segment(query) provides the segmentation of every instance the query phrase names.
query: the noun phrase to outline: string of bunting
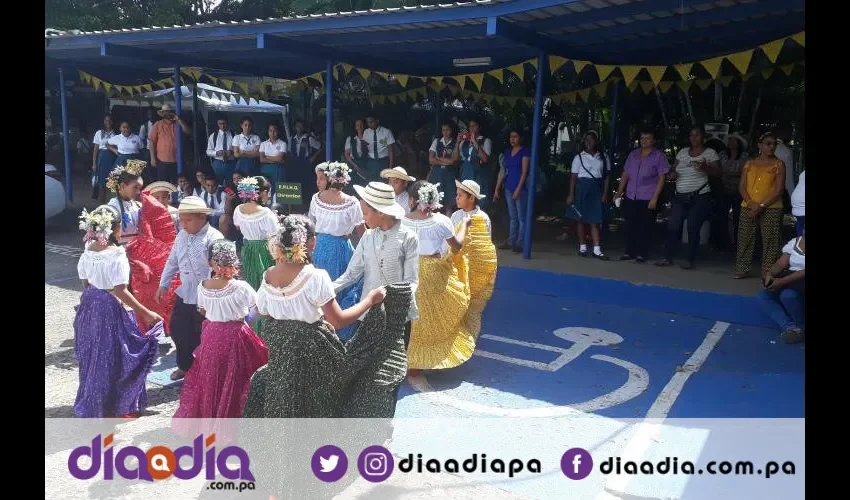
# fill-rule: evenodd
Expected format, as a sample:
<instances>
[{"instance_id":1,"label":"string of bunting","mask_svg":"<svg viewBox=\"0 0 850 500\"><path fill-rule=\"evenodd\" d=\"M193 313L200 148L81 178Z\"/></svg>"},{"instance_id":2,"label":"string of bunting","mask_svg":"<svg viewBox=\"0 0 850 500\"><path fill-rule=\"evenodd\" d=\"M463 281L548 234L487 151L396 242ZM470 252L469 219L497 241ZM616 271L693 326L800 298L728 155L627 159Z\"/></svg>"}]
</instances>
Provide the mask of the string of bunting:
<instances>
[{"instance_id":1,"label":"string of bunting","mask_svg":"<svg viewBox=\"0 0 850 500\"><path fill-rule=\"evenodd\" d=\"M623 81L632 92L638 88L648 93L657 87L664 93L676 84L686 91L694 85L706 90L715 79L727 87L738 75L746 81L759 73L766 79L772 75L774 67L752 72L748 71L756 51L761 51L774 66L789 40L805 48L805 31L763 44L755 48L704 60L667 66L637 65L603 65L581 60L573 60L558 56L549 56L549 69L553 73L572 66L577 75L590 68L596 72L600 83L590 87L563 94L563 100L574 103L576 98L589 99L591 91L603 98L611 81ZM509 73L524 81L528 65L536 69L536 58L509 66L480 73L449 76L422 76L393 74L355 67L346 63L336 64L334 73L349 76L355 72L368 83L372 76L389 81L395 81L405 89L413 81L425 82L425 85L396 94L371 96L369 100L379 104L401 99L424 97L428 88L437 91L447 88L457 88L459 93L493 102L512 104L530 102L530 98L481 94L485 75L494 78L503 85ZM291 81L269 78L249 82L215 77L204 72L199 68L183 68L182 73L196 81L205 78L224 89L261 100L276 91L283 90L294 84L317 88L324 87L324 72L320 71ZM108 94L136 96L173 86L173 78L164 78L147 84L121 85L110 83L80 70L80 80L97 89L101 88ZM692 74L697 64L709 74L710 78L696 80ZM737 70L737 74L721 76L724 61ZM778 69L790 75L796 64L785 64ZM669 73L680 76L678 80L663 79ZM649 76L648 80L638 79L645 74ZM466 90L467 85L473 87L476 91Z\"/></svg>"}]
</instances>

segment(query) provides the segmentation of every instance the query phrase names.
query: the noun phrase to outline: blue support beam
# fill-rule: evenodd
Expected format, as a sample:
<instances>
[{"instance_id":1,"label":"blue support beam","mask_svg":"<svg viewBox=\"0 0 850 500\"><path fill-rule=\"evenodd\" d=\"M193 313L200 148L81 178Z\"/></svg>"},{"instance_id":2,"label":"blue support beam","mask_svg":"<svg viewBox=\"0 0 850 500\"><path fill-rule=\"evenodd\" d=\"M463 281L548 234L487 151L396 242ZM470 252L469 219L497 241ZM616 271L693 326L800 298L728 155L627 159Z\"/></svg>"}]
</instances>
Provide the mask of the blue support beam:
<instances>
[{"instance_id":1,"label":"blue support beam","mask_svg":"<svg viewBox=\"0 0 850 500\"><path fill-rule=\"evenodd\" d=\"M350 37L345 37L338 40L329 40L327 34L305 35L298 36L295 40L307 43L317 43L329 47L338 47L343 49L356 46L371 45L378 45L386 43L419 42L427 43L442 39L458 39L474 37L483 37L486 33L486 23L465 26L402 30L394 29L380 30L352 33Z\"/></svg>"},{"instance_id":2,"label":"blue support beam","mask_svg":"<svg viewBox=\"0 0 850 500\"><path fill-rule=\"evenodd\" d=\"M622 82L618 81L614 85L609 126L609 142L608 153L610 156L610 161L614 162L614 154L616 150L617 136L617 126L619 93ZM612 163L612 170L614 166Z\"/></svg>"},{"instance_id":3,"label":"blue support beam","mask_svg":"<svg viewBox=\"0 0 850 500\"><path fill-rule=\"evenodd\" d=\"M334 65L333 61L329 59L326 64L325 89L326 96L325 131L325 160L329 162L333 161L333 113L334 73Z\"/></svg>"},{"instance_id":4,"label":"blue support beam","mask_svg":"<svg viewBox=\"0 0 850 500\"><path fill-rule=\"evenodd\" d=\"M174 66L174 83L175 111L178 118L181 117L182 109L182 90L180 66ZM175 128L176 155L178 176L183 173L183 156L182 152L183 140L183 134L182 127L178 121Z\"/></svg>"},{"instance_id":5,"label":"blue support beam","mask_svg":"<svg viewBox=\"0 0 850 500\"><path fill-rule=\"evenodd\" d=\"M523 243L523 256L526 260L531 258L531 252L535 202L537 173L539 167L542 132L542 121L543 101L545 97L545 81L549 76L548 59L546 52L540 51L537 58L537 70L533 113L530 169L527 181L525 185L528 192L528 200L525 217L525 231Z\"/></svg>"},{"instance_id":6,"label":"blue support beam","mask_svg":"<svg viewBox=\"0 0 850 500\"><path fill-rule=\"evenodd\" d=\"M73 189L72 168L70 146L70 135L66 92L67 94L63 69L59 67L58 71L59 75L59 90L61 109L64 162L66 201L72 203Z\"/></svg>"},{"instance_id":7,"label":"blue support beam","mask_svg":"<svg viewBox=\"0 0 850 500\"><path fill-rule=\"evenodd\" d=\"M590 53L575 49L569 45L540 34L533 30L527 29L518 25L497 17L489 17L487 20L487 36L491 38L496 37L500 37L511 41L511 42L519 44L552 54L575 59L591 59L592 57Z\"/></svg>"}]
</instances>

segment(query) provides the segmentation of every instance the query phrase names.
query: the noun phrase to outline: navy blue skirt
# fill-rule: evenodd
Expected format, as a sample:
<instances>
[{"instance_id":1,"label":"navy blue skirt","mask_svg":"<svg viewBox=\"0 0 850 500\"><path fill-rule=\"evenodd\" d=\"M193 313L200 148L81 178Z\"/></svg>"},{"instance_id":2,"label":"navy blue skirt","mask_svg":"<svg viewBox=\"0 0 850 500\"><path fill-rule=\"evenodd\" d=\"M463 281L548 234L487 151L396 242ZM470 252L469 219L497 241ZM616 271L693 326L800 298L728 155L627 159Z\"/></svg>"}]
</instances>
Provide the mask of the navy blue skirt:
<instances>
[{"instance_id":1,"label":"navy blue skirt","mask_svg":"<svg viewBox=\"0 0 850 500\"><path fill-rule=\"evenodd\" d=\"M255 158L238 158L236 165L236 170L241 172L248 176L255 176L259 174L259 161Z\"/></svg>"},{"instance_id":2,"label":"navy blue skirt","mask_svg":"<svg viewBox=\"0 0 850 500\"><path fill-rule=\"evenodd\" d=\"M587 178L579 178L576 183L574 204L566 209L566 217L583 223L600 224L603 220L602 189L598 180Z\"/></svg>"},{"instance_id":3,"label":"navy blue skirt","mask_svg":"<svg viewBox=\"0 0 850 500\"><path fill-rule=\"evenodd\" d=\"M111 151L103 149L99 151L97 158L96 168L97 185L102 187L105 186L107 180L110 172L114 169L116 157Z\"/></svg>"}]
</instances>

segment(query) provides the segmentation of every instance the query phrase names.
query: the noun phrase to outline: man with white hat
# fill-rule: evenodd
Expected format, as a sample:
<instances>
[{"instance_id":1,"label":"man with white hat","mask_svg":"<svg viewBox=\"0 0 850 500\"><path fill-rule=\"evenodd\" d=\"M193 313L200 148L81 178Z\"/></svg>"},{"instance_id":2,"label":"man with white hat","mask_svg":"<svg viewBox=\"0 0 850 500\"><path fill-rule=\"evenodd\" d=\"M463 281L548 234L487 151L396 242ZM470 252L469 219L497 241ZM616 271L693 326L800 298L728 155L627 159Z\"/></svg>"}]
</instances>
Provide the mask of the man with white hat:
<instances>
[{"instance_id":1,"label":"man with white hat","mask_svg":"<svg viewBox=\"0 0 850 500\"><path fill-rule=\"evenodd\" d=\"M409 184L416 181L416 178L409 176L404 168L398 166L390 169L385 169L380 172L380 176L388 181L388 183L393 189L396 201L405 210L405 214L410 213L409 199L409 195L407 191Z\"/></svg>"},{"instance_id":2,"label":"man with white hat","mask_svg":"<svg viewBox=\"0 0 850 500\"><path fill-rule=\"evenodd\" d=\"M176 115L172 107L168 104L164 104L158 114L162 119L153 124L148 135L148 141L150 145L150 165L157 169L157 180L163 180L177 185L177 152L176 141L178 136L176 131L179 124L183 134L187 136L191 134L191 130L181 118Z\"/></svg>"},{"instance_id":3,"label":"man with white hat","mask_svg":"<svg viewBox=\"0 0 850 500\"><path fill-rule=\"evenodd\" d=\"M451 219L452 224L455 228L466 216L481 215L484 219L489 233L492 234L491 221L488 214L481 209L478 202L486 198L486 196L481 194L481 189L479 184L473 180L455 181L457 187L456 202L459 209L452 214Z\"/></svg>"},{"instance_id":4,"label":"man with white hat","mask_svg":"<svg viewBox=\"0 0 850 500\"><path fill-rule=\"evenodd\" d=\"M183 198L178 208L178 214L182 228L175 240L160 280L160 287L156 293L155 300L159 302L163 294L167 291L174 276L179 272L181 284L176 293L178 297L174 306L170 323L170 331L176 347L178 369L171 374L171 380L182 379L193 363L193 352L200 343L201 328L205 317L197 309L197 287L202 281L210 278L209 249L214 241L225 238L220 232L208 224L208 217L211 211L200 197L188 196Z\"/></svg>"}]
</instances>

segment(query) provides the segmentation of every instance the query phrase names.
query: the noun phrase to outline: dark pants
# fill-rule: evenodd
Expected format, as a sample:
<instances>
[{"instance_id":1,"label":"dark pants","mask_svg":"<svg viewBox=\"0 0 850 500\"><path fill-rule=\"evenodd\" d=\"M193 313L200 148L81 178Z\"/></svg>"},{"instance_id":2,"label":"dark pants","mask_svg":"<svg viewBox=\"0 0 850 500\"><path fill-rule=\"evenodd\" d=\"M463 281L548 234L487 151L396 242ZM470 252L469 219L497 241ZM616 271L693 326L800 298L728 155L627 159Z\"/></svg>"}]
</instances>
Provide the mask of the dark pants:
<instances>
[{"instance_id":1,"label":"dark pants","mask_svg":"<svg viewBox=\"0 0 850 500\"><path fill-rule=\"evenodd\" d=\"M693 263L696 258L700 243L700 231L703 224L709 215L711 207L711 195L707 193L693 197L687 204L677 197L674 198L672 205L672 212L669 218L665 246L665 259L672 263L681 238L683 223L687 220L688 241L687 256L688 262Z\"/></svg>"},{"instance_id":2,"label":"dark pants","mask_svg":"<svg viewBox=\"0 0 850 500\"><path fill-rule=\"evenodd\" d=\"M741 198L739 193L735 193L723 192L714 199L714 205L712 209L712 224L711 228L712 240L718 250L725 250L735 247L737 243L738 226L741 208ZM729 213L731 207L733 217L732 222L733 229L730 238L729 227Z\"/></svg>"},{"instance_id":3,"label":"dark pants","mask_svg":"<svg viewBox=\"0 0 850 500\"><path fill-rule=\"evenodd\" d=\"M805 216L797 216L796 219L796 233L797 237L798 237L802 236L805 226Z\"/></svg>"},{"instance_id":4,"label":"dark pants","mask_svg":"<svg viewBox=\"0 0 850 500\"><path fill-rule=\"evenodd\" d=\"M656 215L656 211L648 208L649 200L633 200L626 198L623 199L624 217L627 222L626 235L626 246L625 253L630 256L637 257L648 258L648 253L653 234Z\"/></svg>"},{"instance_id":5,"label":"dark pants","mask_svg":"<svg viewBox=\"0 0 850 500\"><path fill-rule=\"evenodd\" d=\"M175 163L164 162L158 160L156 165L157 175L157 180L164 181L177 185L177 179L178 175L177 170L177 164Z\"/></svg>"},{"instance_id":6,"label":"dark pants","mask_svg":"<svg viewBox=\"0 0 850 500\"><path fill-rule=\"evenodd\" d=\"M177 367L186 372L191 368L193 361L193 352L199 346L202 328L202 324L205 318L199 313L195 304L185 304L182 299L178 296L174 305L170 322L170 334L175 344L176 349Z\"/></svg>"}]
</instances>

